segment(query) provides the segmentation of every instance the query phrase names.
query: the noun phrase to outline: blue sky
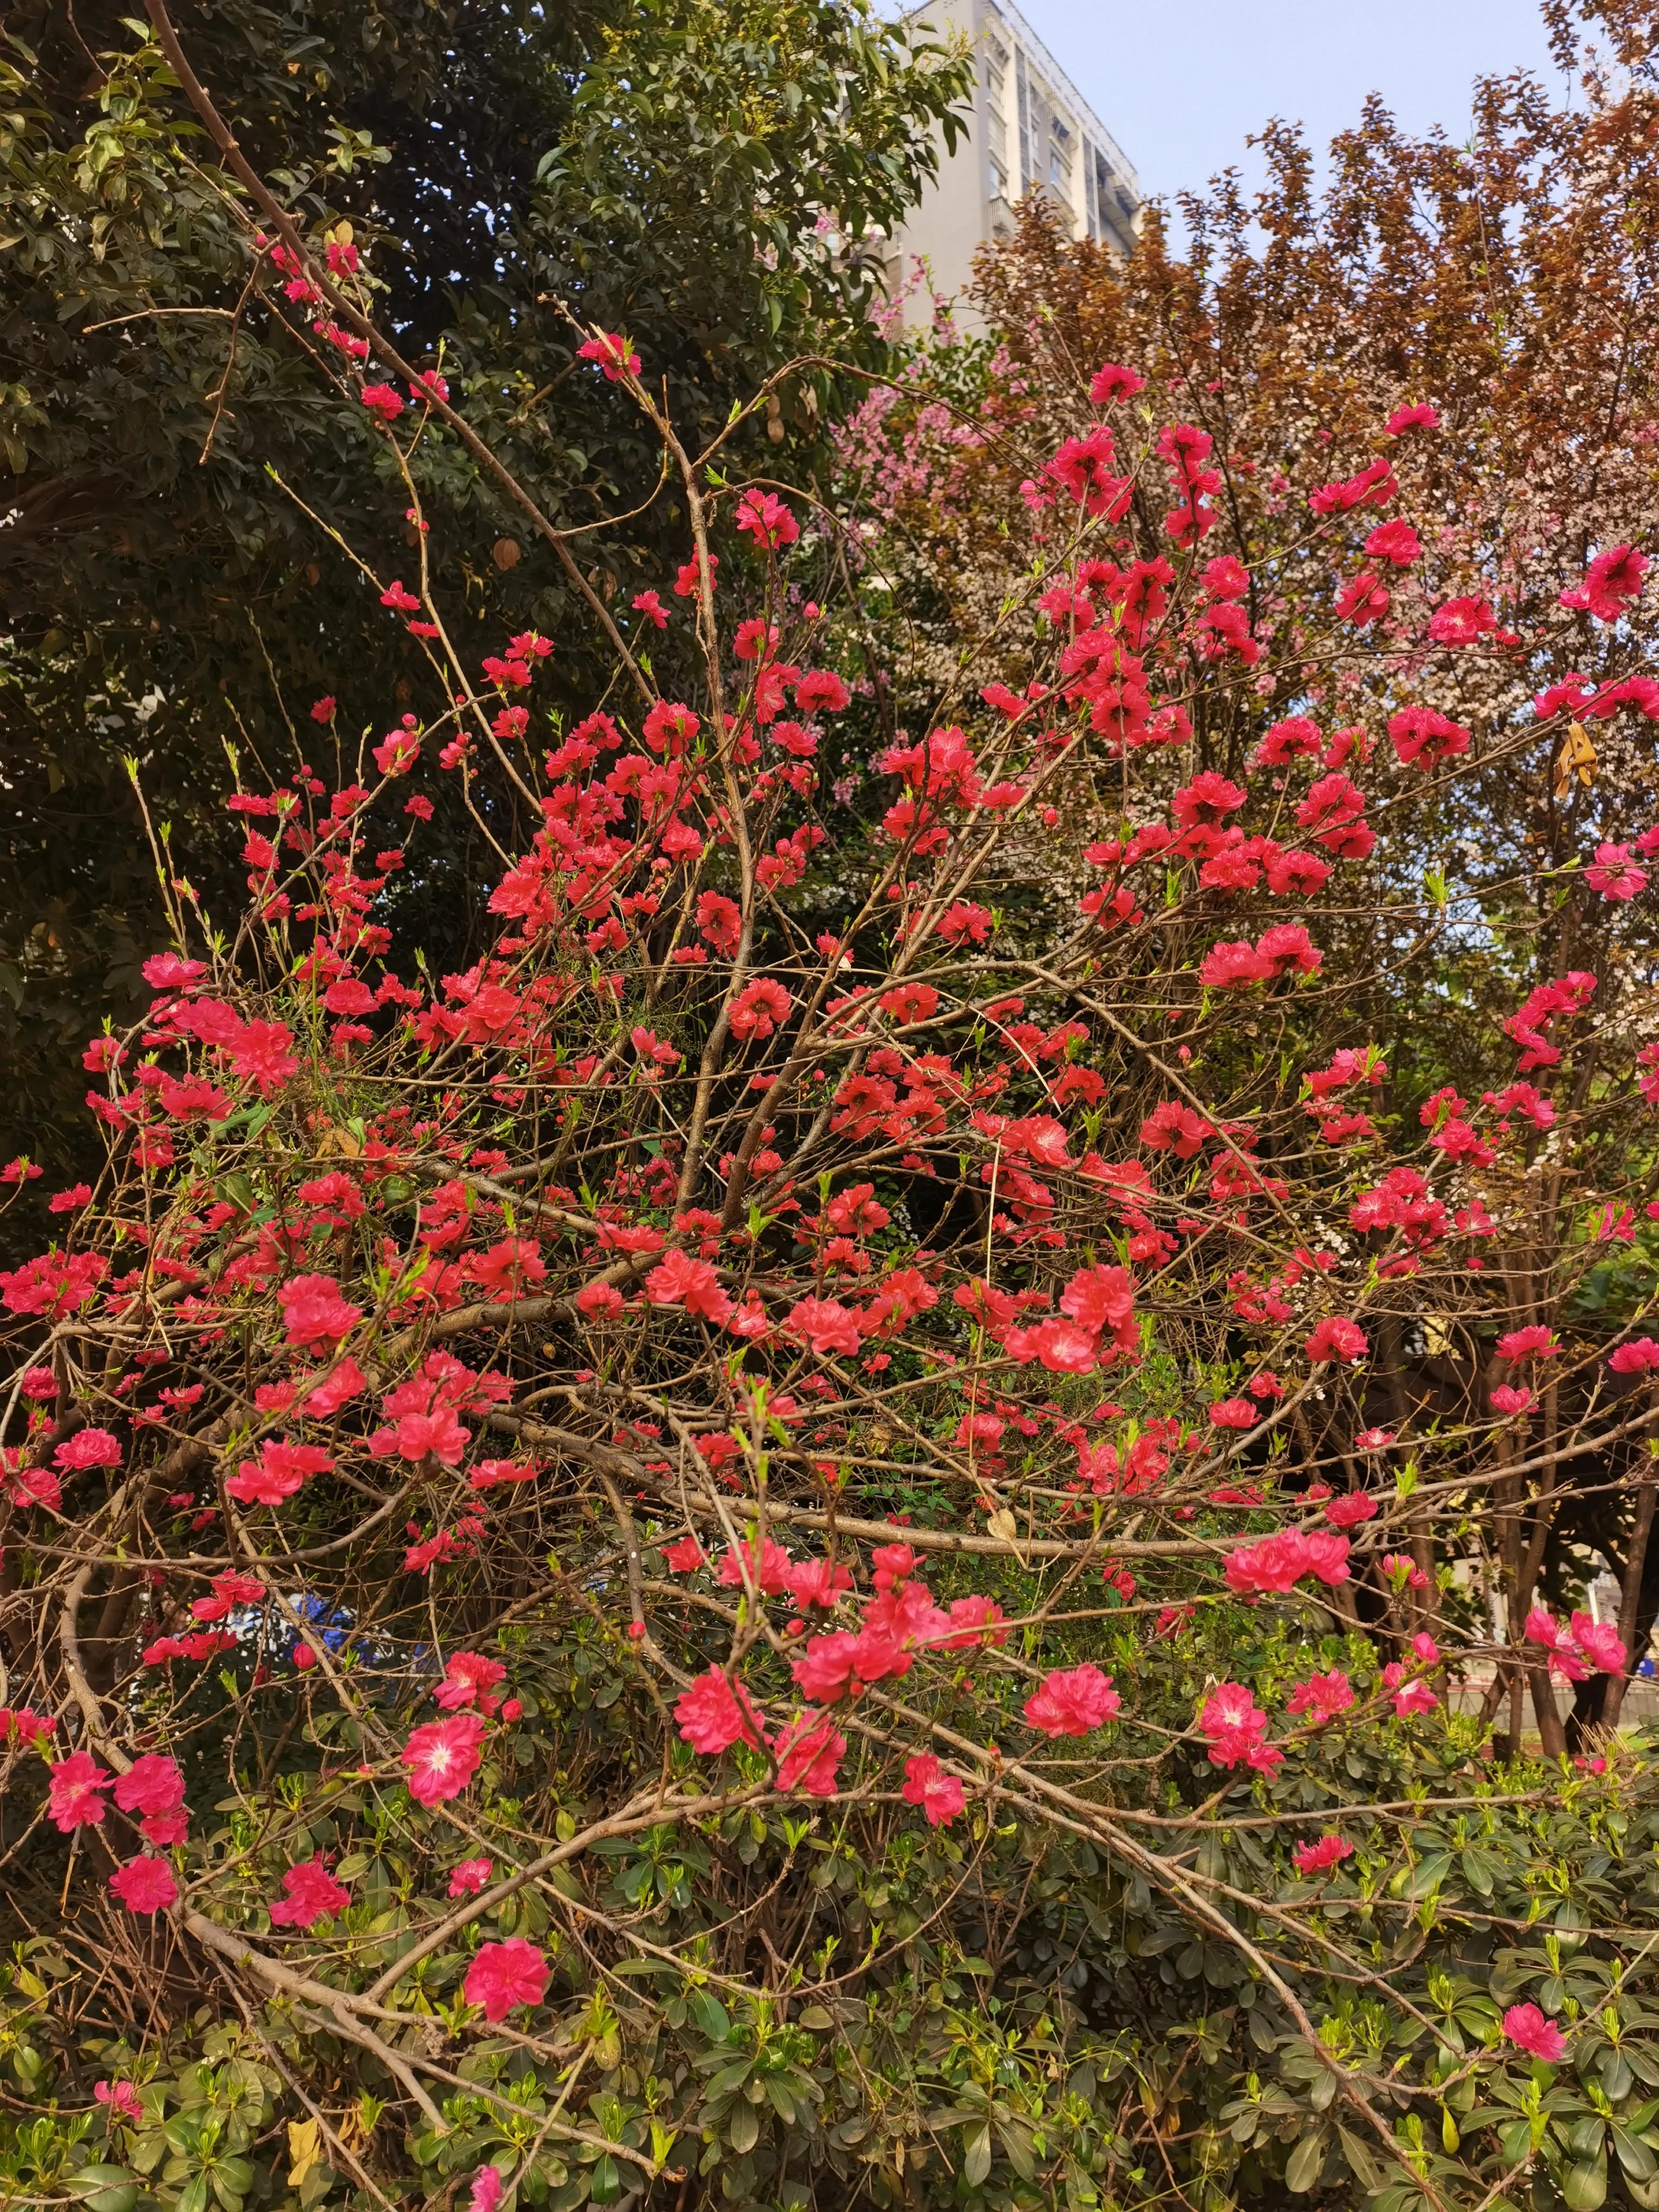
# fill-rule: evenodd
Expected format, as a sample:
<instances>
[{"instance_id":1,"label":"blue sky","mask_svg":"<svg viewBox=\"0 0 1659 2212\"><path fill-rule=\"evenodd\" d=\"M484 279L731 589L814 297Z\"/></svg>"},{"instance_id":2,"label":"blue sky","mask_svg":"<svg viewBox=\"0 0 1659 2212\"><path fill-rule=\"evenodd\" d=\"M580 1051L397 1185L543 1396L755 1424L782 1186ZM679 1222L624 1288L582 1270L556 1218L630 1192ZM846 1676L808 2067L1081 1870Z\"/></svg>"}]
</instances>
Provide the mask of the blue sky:
<instances>
[{"instance_id":1,"label":"blue sky","mask_svg":"<svg viewBox=\"0 0 1659 2212\"><path fill-rule=\"evenodd\" d=\"M1390 0L1385 8L1340 3L1339 0L1140 0L1127 5L1086 0L1017 0L1018 5L1136 167L1147 197L1202 186L1212 174L1235 164L1252 180L1261 170L1244 138L1273 115L1304 121L1316 149L1357 118L1365 95L1379 90L1404 127L1419 132L1439 122L1455 140L1468 133L1470 87L1476 76L1528 65L1558 88L1535 0Z\"/></svg>"}]
</instances>

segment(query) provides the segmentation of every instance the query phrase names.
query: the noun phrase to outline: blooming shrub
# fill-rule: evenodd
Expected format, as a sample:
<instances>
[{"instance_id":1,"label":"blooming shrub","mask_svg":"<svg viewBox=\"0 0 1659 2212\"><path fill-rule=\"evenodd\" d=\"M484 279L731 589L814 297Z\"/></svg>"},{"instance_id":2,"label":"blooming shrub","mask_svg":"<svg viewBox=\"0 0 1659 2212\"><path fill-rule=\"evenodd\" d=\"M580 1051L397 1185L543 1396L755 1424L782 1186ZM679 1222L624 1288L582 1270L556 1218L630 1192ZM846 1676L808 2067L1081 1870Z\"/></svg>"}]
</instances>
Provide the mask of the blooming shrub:
<instances>
[{"instance_id":1,"label":"blooming shrub","mask_svg":"<svg viewBox=\"0 0 1659 2212\"><path fill-rule=\"evenodd\" d=\"M20 1945L0 1994L27 2122L3 2154L29 2194L94 2205L497 2203L1264 2204L1657 2202L1655 1771L1603 1702L1560 1715L1554 1684L1623 1686L1651 1616L1656 1018L1647 887L1513 850L1496 793L1576 757L1567 653L1628 702L1628 769L1565 817L1582 848L1659 848L1633 550L1600 568L1558 545L1458 598L1504 616L1352 620L1340 585L1361 555L1398 572L1435 540L1432 407L1397 390L1298 507L1323 581L1273 620L1279 555L1233 533L1211 432L1135 415L1144 371L1091 362L1021 479L1025 578L960 696L869 744L870 804L822 789L817 760L867 738L880 693L860 640L888 580L848 567L830 517L685 454L626 333L590 331L583 362L660 437L691 533L665 635L685 648L677 696L624 647L614 690L569 728L534 705L542 639L520 633L473 666L434 631L428 586L384 603L443 657L433 719L246 789L248 908L215 916L168 871L175 943L150 957L146 1018L85 1051L105 1170L61 1215L18 1164L9 1202L42 1207L45 1247L0 1277L7 1353L4 1781ZM419 866L423 787L450 776L495 843L487 944L466 969L436 975L396 936L398 876ZM404 378L343 271L288 227L295 281L360 314L374 357L357 373L394 481L427 422L471 434L441 389ZM1456 667L1526 668L1535 708L1459 718ZM1623 1572L1618 1621L1585 1604L1568 1543L1601 1544Z\"/></svg>"}]
</instances>

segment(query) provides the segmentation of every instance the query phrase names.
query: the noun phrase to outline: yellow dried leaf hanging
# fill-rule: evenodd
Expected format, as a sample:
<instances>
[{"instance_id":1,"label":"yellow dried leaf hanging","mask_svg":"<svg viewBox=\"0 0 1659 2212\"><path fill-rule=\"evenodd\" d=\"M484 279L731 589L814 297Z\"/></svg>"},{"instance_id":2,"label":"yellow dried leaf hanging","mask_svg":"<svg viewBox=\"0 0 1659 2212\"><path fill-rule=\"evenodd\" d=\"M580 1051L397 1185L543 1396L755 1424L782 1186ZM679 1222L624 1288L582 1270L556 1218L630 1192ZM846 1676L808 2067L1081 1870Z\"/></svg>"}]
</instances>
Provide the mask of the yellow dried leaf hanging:
<instances>
[{"instance_id":1,"label":"yellow dried leaf hanging","mask_svg":"<svg viewBox=\"0 0 1659 2212\"><path fill-rule=\"evenodd\" d=\"M1568 734L1557 761L1554 795L1559 804L1569 797L1575 775L1584 787L1593 785L1599 759L1586 729L1576 720L1570 724Z\"/></svg>"},{"instance_id":2,"label":"yellow dried leaf hanging","mask_svg":"<svg viewBox=\"0 0 1659 2212\"><path fill-rule=\"evenodd\" d=\"M300 2122L289 2121L287 2125L289 2161L289 2186L297 2188L313 2167L321 2161L320 2126L315 2117Z\"/></svg>"}]
</instances>

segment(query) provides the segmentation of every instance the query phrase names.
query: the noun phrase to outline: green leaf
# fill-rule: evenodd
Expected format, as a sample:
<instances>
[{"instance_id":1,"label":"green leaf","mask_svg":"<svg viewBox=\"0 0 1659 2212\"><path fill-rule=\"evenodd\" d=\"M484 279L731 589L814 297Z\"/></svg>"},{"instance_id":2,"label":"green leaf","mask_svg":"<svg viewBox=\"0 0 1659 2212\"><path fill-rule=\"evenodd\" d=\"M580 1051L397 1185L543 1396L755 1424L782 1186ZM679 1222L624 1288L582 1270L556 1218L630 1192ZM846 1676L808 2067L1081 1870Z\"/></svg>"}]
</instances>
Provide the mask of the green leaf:
<instances>
[{"instance_id":1,"label":"green leaf","mask_svg":"<svg viewBox=\"0 0 1659 2212\"><path fill-rule=\"evenodd\" d=\"M993 2144L989 2122L981 2126L966 2142L963 2170L963 2179L970 2188L977 2189L982 2185L990 2172Z\"/></svg>"},{"instance_id":2,"label":"green leaf","mask_svg":"<svg viewBox=\"0 0 1659 2212\"><path fill-rule=\"evenodd\" d=\"M740 2154L745 2154L753 2148L759 2136L760 2118L759 2109L745 2099L739 2101L733 2108L726 2125L727 2138L733 2149Z\"/></svg>"},{"instance_id":3,"label":"green leaf","mask_svg":"<svg viewBox=\"0 0 1659 2212\"><path fill-rule=\"evenodd\" d=\"M1287 2164L1285 2176L1286 2187L1293 2193L1304 2193L1314 2188L1322 2166L1328 2140L1323 2130L1316 2130L1298 2141Z\"/></svg>"},{"instance_id":4,"label":"green leaf","mask_svg":"<svg viewBox=\"0 0 1659 2212\"><path fill-rule=\"evenodd\" d=\"M1562 2193L1570 2212L1598 2212L1606 2197L1607 2181L1606 2157L1605 2153L1595 2162L1577 2162L1567 2168L1561 2180Z\"/></svg>"}]
</instances>

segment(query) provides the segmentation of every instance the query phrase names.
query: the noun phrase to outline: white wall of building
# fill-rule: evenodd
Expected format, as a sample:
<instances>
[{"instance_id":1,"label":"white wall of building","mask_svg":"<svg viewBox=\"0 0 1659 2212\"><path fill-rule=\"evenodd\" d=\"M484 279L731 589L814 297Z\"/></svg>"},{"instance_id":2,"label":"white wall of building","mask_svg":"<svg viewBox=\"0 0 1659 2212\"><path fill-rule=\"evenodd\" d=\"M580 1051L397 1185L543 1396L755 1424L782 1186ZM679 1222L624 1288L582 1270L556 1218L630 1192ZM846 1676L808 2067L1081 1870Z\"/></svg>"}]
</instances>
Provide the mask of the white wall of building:
<instances>
[{"instance_id":1,"label":"white wall of building","mask_svg":"<svg viewBox=\"0 0 1659 2212\"><path fill-rule=\"evenodd\" d=\"M1139 195L1136 174L1115 140L1010 0L932 0L919 16L942 37L955 33L971 43L976 76L964 137L948 158L941 143L939 173L888 248L889 287L898 291L909 283L918 257L926 262L933 293L955 300L969 285L974 253L983 242L1012 234L1014 202L1040 190L1068 216L1073 238L1092 237L1120 252L1127 252L1139 219ZM926 286L908 292L904 313L912 324L927 321L932 311Z\"/></svg>"}]
</instances>

